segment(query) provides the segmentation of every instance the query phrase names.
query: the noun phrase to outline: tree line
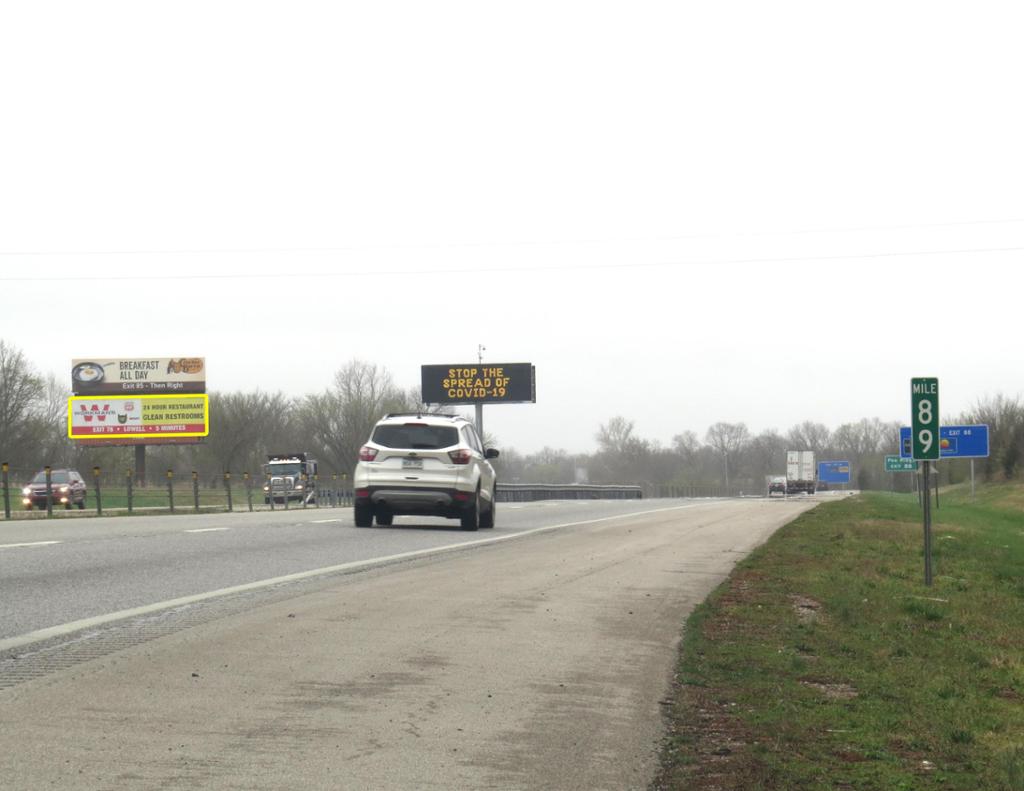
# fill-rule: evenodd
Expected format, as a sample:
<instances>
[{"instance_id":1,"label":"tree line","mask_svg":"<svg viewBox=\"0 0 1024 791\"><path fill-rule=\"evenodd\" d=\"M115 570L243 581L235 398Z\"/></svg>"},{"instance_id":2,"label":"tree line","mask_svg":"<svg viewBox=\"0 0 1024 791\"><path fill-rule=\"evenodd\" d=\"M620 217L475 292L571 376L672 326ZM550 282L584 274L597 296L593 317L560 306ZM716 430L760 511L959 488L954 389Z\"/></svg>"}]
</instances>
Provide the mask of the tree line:
<instances>
[{"instance_id":1,"label":"tree line","mask_svg":"<svg viewBox=\"0 0 1024 791\"><path fill-rule=\"evenodd\" d=\"M771 429L754 435L744 423L715 422L701 438L692 430L681 430L668 445L638 436L632 419L615 415L596 428L596 451L579 455L548 447L526 454L504 446L496 467L502 481L528 483L636 483L660 486L712 486L756 493L764 490L766 476L785 474L786 450L812 450L819 460L850 460L855 488L908 490L912 484L908 474L891 475L884 472L884 455L897 453L899 423L867 418L833 428L807 420L782 433ZM162 480L165 470L195 471L210 485L220 481L224 472L260 474L268 453L309 452L319 460L322 474L351 474L360 446L366 441L375 422L386 412L434 410L421 403L418 388L401 389L383 366L356 359L342 365L325 391L294 398L275 391L210 393L210 434L201 444L148 446L147 469L151 482ZM16 474L28 475L45 465L116 471L133 467L134 451L129 447L80 446L66 437L68 387L52 374L40 375L16 347L0 339L0 461L9 462ZM980 399L971 410L943 421L947 425L989 424L992 455L978 462L978 472L986 481L1016 479L1024 463L1024 404L1019 397L996 396ZM939 465L942 483L959 483L969 476L968 461L946 461ZM487 437L487 444L499 445L498 438Z\"/></svg>"}]
</instances>

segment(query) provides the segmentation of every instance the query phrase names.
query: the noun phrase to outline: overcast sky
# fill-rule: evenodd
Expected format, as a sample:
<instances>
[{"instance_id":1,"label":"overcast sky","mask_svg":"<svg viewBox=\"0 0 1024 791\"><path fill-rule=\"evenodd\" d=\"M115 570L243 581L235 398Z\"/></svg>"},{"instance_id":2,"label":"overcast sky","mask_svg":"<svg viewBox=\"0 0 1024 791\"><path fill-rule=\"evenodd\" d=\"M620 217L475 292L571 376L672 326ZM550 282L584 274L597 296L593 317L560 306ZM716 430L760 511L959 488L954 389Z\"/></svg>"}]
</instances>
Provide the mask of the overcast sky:
<instances>
[{"instance_id":1,"label":"overcast sky","mask_svg":"<svg viewBox=\"0 0 1024 791\"><path fill-rule=\"evenodd\" d=\"M24 3L3 1L0 21L0 337L26 353L38 370L68 378L71 358L205 356L210 390L320 391L352 357L382 364L405 388L419 384L420 365L473 362L482 343L485 362L533 362L537 369L537 404L486 407L485 426L507 448L591 451L597 426L618 414L635 421L638 435L667 444L683 429L703 434L715 421L745 422L754 432L814 419L832 427L864 417L908 421L911 376L939 376L943 415L954 415L984 396L1024 394L1024 201L1023 6L1018 2L941 3L335 2Z\"/></svg>"}]
</instances>

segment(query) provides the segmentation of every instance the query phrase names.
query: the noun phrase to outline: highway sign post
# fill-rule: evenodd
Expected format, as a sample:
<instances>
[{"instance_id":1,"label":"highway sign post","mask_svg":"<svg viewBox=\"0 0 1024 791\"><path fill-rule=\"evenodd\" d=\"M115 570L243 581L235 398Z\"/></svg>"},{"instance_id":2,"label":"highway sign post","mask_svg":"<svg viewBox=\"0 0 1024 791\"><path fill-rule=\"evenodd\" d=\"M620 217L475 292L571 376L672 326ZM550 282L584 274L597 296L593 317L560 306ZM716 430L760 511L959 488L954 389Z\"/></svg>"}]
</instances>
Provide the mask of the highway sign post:
<instances>
[{"instance_id":1,"label":"highway sign post","mask_svg":"<svg viewBox=\"0 0 1024 791\"><path fill-rule=\"evenodd\" d=\"M928 487L931 471L931 462L940 459L939 424L939 386L937 377L917 377L911 379L912 425L911 450L913 459L922 462L922 472L925 489L923 503L925 585L930 587L932 583L931 532L931 500Z\"/></svg>"}]
</instances>

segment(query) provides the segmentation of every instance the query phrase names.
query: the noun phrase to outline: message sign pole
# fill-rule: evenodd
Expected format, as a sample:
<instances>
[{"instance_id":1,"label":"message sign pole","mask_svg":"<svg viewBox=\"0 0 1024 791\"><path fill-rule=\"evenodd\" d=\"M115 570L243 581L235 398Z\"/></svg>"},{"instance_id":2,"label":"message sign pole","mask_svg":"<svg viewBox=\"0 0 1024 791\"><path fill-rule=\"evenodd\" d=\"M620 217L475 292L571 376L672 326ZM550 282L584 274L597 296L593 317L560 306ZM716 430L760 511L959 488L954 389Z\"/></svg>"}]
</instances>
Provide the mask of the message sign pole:
<instances>
[{"instance_id":1,"label":"message sign pole","mask_svg":"<svg viewBox=\"0 0 1024 791\"><path fill-rule=\"evenodd\" d=\"M932 586L931 519L931 499L930 486L931 462L940 459L939 428L939 390L938 379L934 377L920 377L911 379L912 413L912 459L923 462L922 469L925 586Z\"/></svg>"},{"instance_id":2,"label":"message sign pole","mask_svg":"<svg viewBox=\"0 0 1024 791\"><path fill-rule=\"evenodd\" d=\"M0 481L0 485L2 485L3 494L4 510L5 519L10 519L11 517L9 486L8 474L9 466L8 462L3 462L0 466L0 475L2 475L2 481Z\"/></svg>"}]
</instances>

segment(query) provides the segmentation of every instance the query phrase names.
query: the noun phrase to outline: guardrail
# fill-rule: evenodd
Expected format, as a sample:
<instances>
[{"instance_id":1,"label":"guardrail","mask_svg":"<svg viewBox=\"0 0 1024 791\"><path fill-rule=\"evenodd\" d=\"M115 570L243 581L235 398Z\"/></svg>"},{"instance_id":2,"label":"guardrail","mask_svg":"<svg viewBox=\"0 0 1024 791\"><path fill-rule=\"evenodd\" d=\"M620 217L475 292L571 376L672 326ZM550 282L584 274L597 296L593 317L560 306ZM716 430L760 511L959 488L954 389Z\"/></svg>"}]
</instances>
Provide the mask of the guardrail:
<instances>
[{"instance_id":1,"label":"guardrail","mask_svg":"<svg viewBox=\"0 0 1024 791\"><path fill-rule=\"evenodd\" d=\"M643 495L641 486L625 485L552 484L510 484L498 482L496 495L499 502L524 502L541 500L564 499L641 499Z\"/></svg>"}]
</instances>

